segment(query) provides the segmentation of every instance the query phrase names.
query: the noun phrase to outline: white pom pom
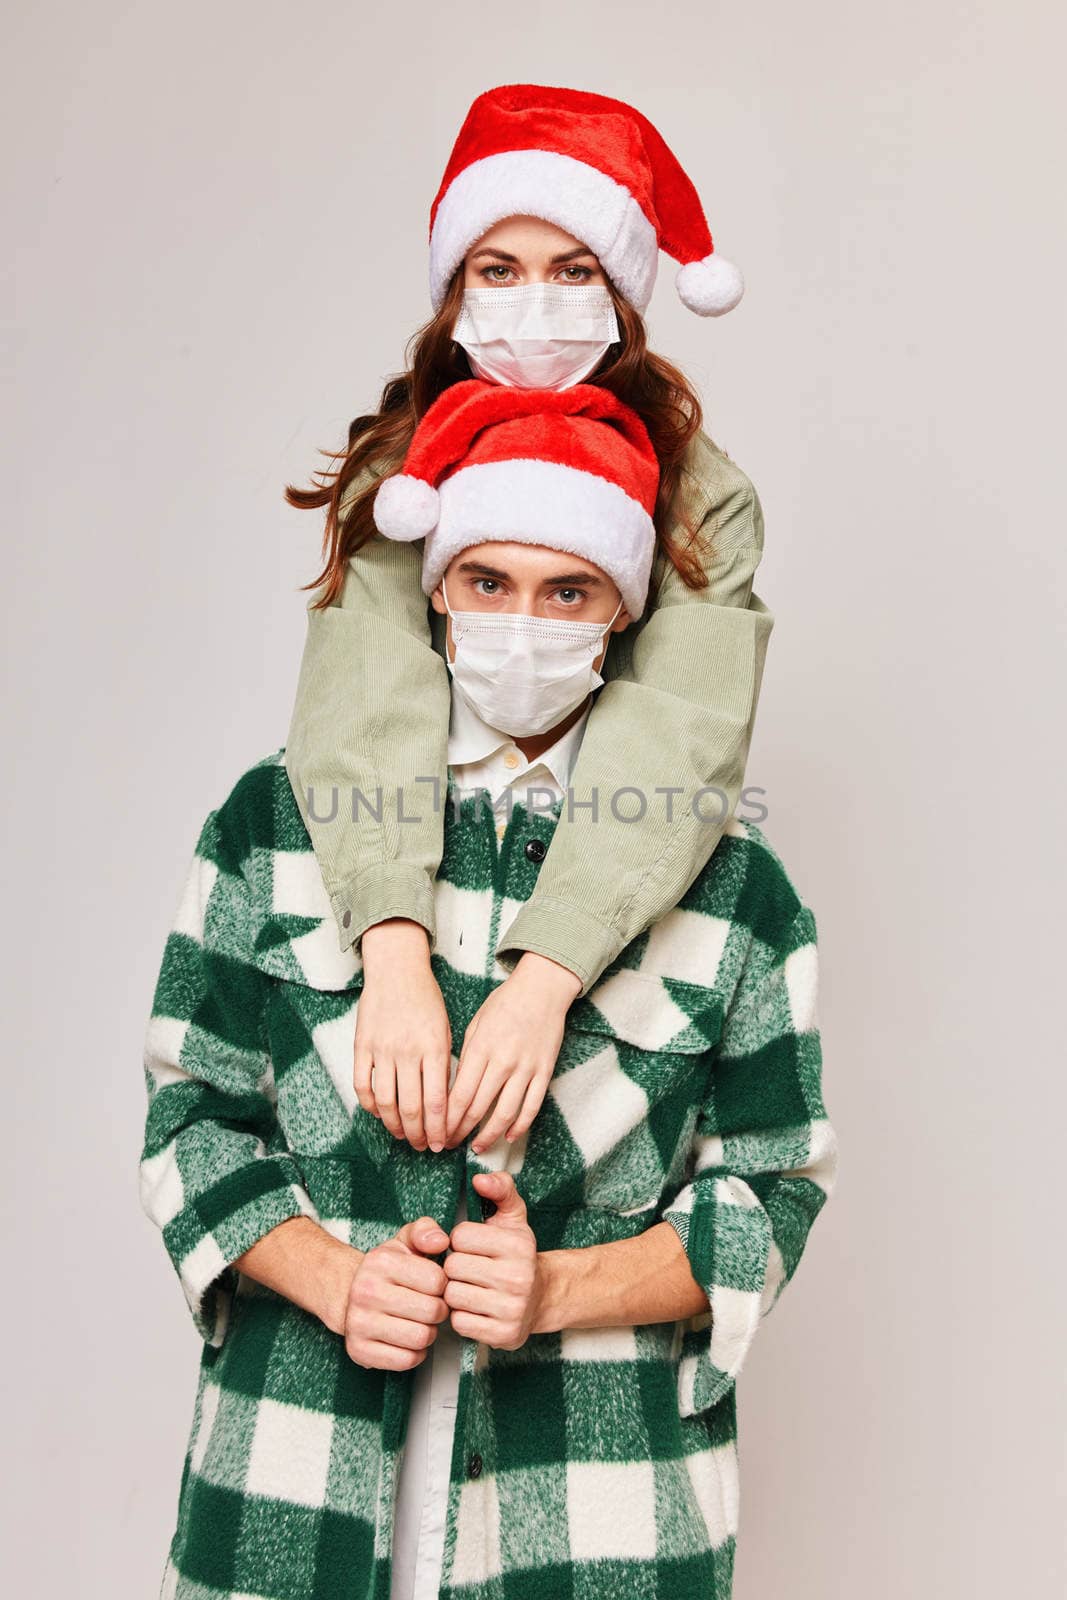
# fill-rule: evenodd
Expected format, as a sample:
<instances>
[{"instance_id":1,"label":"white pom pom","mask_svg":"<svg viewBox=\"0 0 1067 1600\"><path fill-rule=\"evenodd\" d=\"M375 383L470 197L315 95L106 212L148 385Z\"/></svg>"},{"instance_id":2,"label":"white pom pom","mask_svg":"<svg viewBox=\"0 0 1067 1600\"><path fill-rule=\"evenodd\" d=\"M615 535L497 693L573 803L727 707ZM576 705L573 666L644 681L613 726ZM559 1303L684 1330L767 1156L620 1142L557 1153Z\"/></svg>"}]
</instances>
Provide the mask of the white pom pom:
<instances>
[{"instance_id":1,"label":"white pom pom","mask_svg":"<svg viewBox=\"0 0 1067 1600\"><path fill-rule=\"evenodd\" d=\"M373 504L373 514L375 525L384 536L397 541L410 542L426 536L436 527L439 514L439 498L437 490L425 480L407 474L397 474L384 479L377 491Z\"/></svg>"},{"instance_id":2,"label":"white pom pom","mask_svg":"<svg viewBox=\"0 0 1067 1600\"><path fill-rule=\"evenodd\" d=\"M744 291L742 275L736 266L714 252L701 260L683 265L676 275L676 287L680 298L687 307L702 316L717 316L733 308L740 300Z\"/></svg>"}]
</instances>

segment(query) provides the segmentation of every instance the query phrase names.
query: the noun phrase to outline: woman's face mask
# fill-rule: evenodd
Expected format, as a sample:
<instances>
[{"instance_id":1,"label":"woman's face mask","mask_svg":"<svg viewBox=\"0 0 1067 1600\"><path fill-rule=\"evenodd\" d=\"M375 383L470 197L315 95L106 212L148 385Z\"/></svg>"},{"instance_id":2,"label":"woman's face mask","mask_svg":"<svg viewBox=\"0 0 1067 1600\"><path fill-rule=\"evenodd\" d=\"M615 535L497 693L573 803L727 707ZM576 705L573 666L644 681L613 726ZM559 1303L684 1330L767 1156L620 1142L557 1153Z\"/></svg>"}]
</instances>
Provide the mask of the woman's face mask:
<instances>
[{"instance_id":1,"label":"woman's face mask","mask_svg":"<svg viewBox=\"0 0 1067 1600\"><path fill-rule=\"evenodd\" d=\"M570 285L539 282L511 287L465 288L463 305L451 336L467 353L473 373L486 380L520 388L569 388L590 374L619 335L615 305L605 285Z\"/></svg>"},{"instance_id":2,"label":"woman's face mask","mask_svg":"<svg viewBox=\"0 0 1067 1600\"><path fill-rule=\"evenodd\" d=\"M583 622L542 618L519 613L452 612L442 581L442 597L451 622L454 659L447 664L460 691L488 726L513 738L533 737L554 727L581 704L604 680L593 664L602 650L604 636L622 610L622 600L608 622Z\"/></svg>"}]
</instances>

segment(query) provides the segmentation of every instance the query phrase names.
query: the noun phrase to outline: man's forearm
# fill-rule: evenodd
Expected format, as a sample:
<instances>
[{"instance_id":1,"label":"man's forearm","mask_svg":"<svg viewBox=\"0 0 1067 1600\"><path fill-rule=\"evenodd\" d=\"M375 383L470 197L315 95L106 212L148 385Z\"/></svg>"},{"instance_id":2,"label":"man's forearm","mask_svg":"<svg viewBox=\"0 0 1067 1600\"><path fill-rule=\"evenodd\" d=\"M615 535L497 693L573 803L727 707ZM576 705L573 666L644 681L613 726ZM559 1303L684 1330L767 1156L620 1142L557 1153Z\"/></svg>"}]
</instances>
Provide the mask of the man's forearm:
<instances>
[{"instance_id":1,"label":"man's forearm","mask_svg":"<svg viewBox=\"0 0 1067 1600\"><path fill-rule=\"evenodd\" d=\"M569 1327L628 1326L677 1320L708 1309L707 1294L693 1278L685 1249L674 1226L662 1221L635 1238L595 1246L539 1252L540 1302L531 1332L554 1332ZM364 1254L336 1239L310 1217L297 1217L278 1224L233 1263L250 1278L276 1291L319 1318L331 1331L342 1333L351 1280Z\"/></svg>"},{"instance_id":2,"label":"man's forearm","mask_svg":"<svg viewBox=\"0 0 1067 1600\"><path fill-rule=\"evenodd\" d=\"M319 1318L332 1332L344 1332L344 1315L352 1277L363 1257L363 1253L337 1240L309 1216L291 1218L277 1225L235 1260L234 1265L250 1278L279 1293Z\"/></svg>"},{"instance_id":3,"label":"man's forearm","mask_svg":"<svg viewBox=\"0 0 1067 1600\"><path fill-rule=\"evenodd\" d=\"M685 1249L674 1225L664 1220L635 1238L586 1247L539 1252L541 1286L540 1303L531 1332L555 1332L567 1327L630 1326L681 1319L708 1310L708 1296L693 1277Z\"/></svg>"}]
</instances>

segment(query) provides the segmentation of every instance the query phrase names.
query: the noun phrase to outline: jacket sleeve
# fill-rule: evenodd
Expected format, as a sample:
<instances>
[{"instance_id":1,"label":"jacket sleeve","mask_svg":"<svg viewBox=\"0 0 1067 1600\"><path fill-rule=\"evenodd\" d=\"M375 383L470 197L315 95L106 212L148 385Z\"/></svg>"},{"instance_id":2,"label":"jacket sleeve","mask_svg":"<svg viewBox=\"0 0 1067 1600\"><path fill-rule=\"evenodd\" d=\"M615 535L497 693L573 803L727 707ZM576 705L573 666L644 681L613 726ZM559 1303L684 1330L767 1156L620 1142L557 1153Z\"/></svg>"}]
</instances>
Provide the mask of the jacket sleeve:
<instances>
[{"instance_id":1,"label":"jacket sleeve","mask_svg":"<svg viewBox=\"0 0 1067 1600\"><path fill-rule=\"evenodd\" d=\"M339 603L308 612L308 630L285 753L286 770L317 857L337 923L340 949L347 949L368 927L388 917L406 917L422 924L435 937L433 886L443 847L443 798L446 784L450 691L445 660L433 646L421 578L423 543L405 544L376 536L350 558Z\"/></svg>"},{"instance_id":2,"label":"jacket sleeve","mask_svg":"<svg viewBox=\"0 0 1067 1600\"><path fill-rule=\"evenodd\" d=\"M211 1346L222 1345L239 1274L233 1262L277 1224L301 1214L320 1219L276 1122L273 1073L265 1037L265 1008L270 979L250 959L254 939L248 884L213 810L201 830L172 929L167 937L145 1039L144 1068L148 1107L139 1172L141 1203L147 1215L160 1229L199 1334Z\"/></svg>"},{"instance_id":3,"label":"jacket sleeve","mask_svg":"<svg viewBox=\"0 0 1067 1600\"><path fill-rule=\"evenodd\" d=\"M689 1180L665 1209L662 1217L676 1228L687 1253L693 1275L709 1295L709 1309L683 1321L678 1386L680 1413L688 1416L715 1404L737 1378L759 1324L794 1273L813 1222L835 1186L838 1144L822 1100L820 1039L816 1016L817 957L815 920L809 908L800 905L784 934L770 942L754 935L728 1009L694 1131Z\"/></svg>"},{"instance_id":4,"label":"jacket sleeve","mask_svg":"<svg viewBox=\"0 0 1067 1600\"><path fill-rule=\"evenodd\" d=\"M606 660L604 687L597 694L572 775L570 790L534 892L504 931L497 953L504 967L512 966L524 950L533 950L569 966L582 981L584 995L622 948L677 904L708 860L740 798L773 615L752 588L763 547L763 510L750 480L728 462L710 489L692 479L688 487L708 551L706 589L690 590L670 563L659 558L663 577L654 606L639 627L614 636Z\"/></svg>"}]
</instances>

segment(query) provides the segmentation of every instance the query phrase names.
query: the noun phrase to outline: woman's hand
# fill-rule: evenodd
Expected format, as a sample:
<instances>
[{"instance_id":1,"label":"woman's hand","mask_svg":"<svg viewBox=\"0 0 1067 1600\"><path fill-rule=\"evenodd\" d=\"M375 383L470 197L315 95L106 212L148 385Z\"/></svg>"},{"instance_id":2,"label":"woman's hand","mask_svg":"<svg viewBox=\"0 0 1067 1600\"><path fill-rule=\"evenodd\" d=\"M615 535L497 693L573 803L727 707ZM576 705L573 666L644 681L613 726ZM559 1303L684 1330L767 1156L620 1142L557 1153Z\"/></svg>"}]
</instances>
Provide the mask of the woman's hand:
<instances>
[{"instance_id":1,"label":"woman's hand","mask_svg":"<svg viewBox=\"0 0 1067 1600\"><path fill-rule=\"evenodd\" d=\"M518 1193L512 1173L498 1171L476 1173L471 1180L480 1194L496 1203L496 1212L485 1222L461 1221L453 1227L450 1238L452 1248L443 1261L446 1284L443 1296L451 1312L451 1327L457 1333L484 1342L494 1348L515 1350L527 1341L539 1309L542 1279L536 1238L527 1221L526 1204Z\"/></svg>"},{"instance_id":2,"label":"woman's hand","mask_svg":"<svg viewBox=\"0 0 1067 1600\"><path fill-rule=\"evenodd\" d=\"M427 933L420 924L404 919L390 919L365 930L361 942L365 982L358 1002L354 1050L353 1084L361 1107L380 1118L395 1138L406 1138L417 1149L443 1149L446 1135L445 1119L451 1051L451 1031L443 998L431 968Z\"/></svg>"},{"instance_id":3,"label":"woman's hand","mask_svg":"<svg viewBox=\"0 0 1067 1600\"><path fill-rule=\"evenodd\" d=\"M429 1215L405 1224L395 1236L366 1252L352 1276L340 1325L350 1359L365 1367L406 1370L423 1363L428 1348L437 1340L437 1327L449 1314L444 1295L446 1280L442 1265L426 1258L447 1248L448 1236Z\"/></svg>"},{"instance_id":4,"label":"woman's hand","mask_svg":"<svg viewBox=\"0 0 1067 1600\"><path fill-rule=\"evenodd\" d=\"M448 1096L446 1140L450 1148L462 1141L497 1100L494 1112L471 1145L478 1154L506 1132L512 1141L529 1128L542 1102L558 1056L568 1008L581 990L581 981L569 968L529 951L522 956L507 979L491 993L473 1017L465 1035L456 1076Z\"/></svg>"}]
</instances>

